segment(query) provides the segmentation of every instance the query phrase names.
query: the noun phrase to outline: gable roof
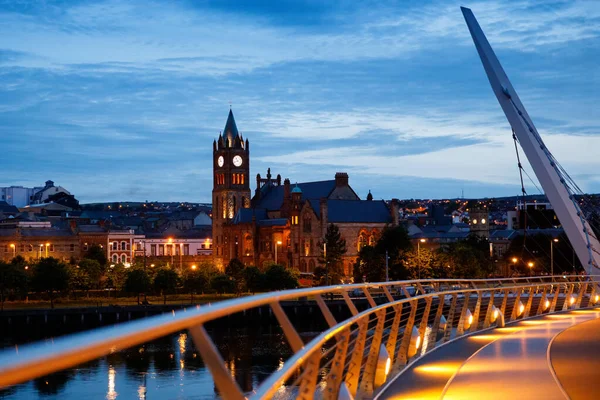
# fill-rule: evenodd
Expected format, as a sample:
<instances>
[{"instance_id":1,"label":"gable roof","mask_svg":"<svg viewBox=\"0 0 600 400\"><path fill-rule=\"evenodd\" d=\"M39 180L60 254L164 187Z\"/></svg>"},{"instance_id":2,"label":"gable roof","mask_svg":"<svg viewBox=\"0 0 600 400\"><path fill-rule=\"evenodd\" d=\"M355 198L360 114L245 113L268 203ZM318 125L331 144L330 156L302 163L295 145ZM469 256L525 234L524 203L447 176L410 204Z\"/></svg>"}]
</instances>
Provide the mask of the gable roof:
<instances>
[{"instance_id":1,"label":"gable roof","mask_svg":"<svg viewBox=\"0 0 600 400\"><path fill-rule=\"evenodd\" d=\"M264 220L268 218L266 209L242 208L240 208L236 214L232 222L234 224L251 223L254 215L257 221Z\"/></svg>"},{"instance_id":2,"label":"gable roof","mask_svg":"<svg viewBox=\"0 0 600 400\"><path fill-rule=\"evenodd\" d=\"M352 200L327 200L327 221L333 223L350 223L354 222L359 223L388 223L392 222L391 215L386 203L382 201Z\"/></svg>"},{"instance_id":3,"label":"gable roof","mask_svg":"<svg viewBox=\"0 0 600 400\"><path fill-rule=\"evenodd\" d=\"M19 213L19 209L13 205L9 205L6 201L0 201L0 212L4 213L5 214L14 214L12 215Z\"/></svg>"},{"instance_id":4,"label":"gable roof","mask_svg":"<svg viewBox=\"0 0 600 400\"><path fill-rule=\"evenodd\" d=\"M328 197L335 187L335 180L329 180L323 181L300 183L296 184L302 192L302 199L305 200L319 199L324 197ZM283 202L284 190L284 186L265 185L260 189L266 188L260 199L256 205L257 208L262 208L268 210L279 210Z\"/></svg>"}]
</instances>

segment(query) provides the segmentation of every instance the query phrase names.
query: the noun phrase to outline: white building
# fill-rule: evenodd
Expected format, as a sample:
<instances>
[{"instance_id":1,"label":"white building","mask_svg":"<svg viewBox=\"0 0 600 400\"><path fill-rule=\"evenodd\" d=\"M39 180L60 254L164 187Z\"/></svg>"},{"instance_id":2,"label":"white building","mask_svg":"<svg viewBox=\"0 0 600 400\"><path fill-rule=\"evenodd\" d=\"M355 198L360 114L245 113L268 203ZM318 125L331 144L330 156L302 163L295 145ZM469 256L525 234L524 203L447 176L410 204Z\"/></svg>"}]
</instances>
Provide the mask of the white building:
<instances>
[{"instance_id":1,"label":"white building","mask_svg":"<svg viewBox=\"0 0 600 400\"><path fill-rule=\"evenodd\" d=\"M40 187L29 188L21 186L12 186L8 187L0 187L0 200L5 200L8 204L19 208L24 207L30 204L33 197L35 193L44 188Z\"/></svg>"}]
</instances>

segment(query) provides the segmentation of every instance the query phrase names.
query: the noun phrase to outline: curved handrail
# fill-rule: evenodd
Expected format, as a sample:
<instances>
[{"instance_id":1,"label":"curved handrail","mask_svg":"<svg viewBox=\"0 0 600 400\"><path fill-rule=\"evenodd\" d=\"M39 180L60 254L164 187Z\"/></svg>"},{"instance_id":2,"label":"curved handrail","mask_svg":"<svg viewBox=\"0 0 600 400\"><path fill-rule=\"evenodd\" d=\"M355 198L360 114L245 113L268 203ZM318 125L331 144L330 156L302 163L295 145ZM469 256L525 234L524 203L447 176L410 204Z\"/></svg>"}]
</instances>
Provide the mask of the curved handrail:
<instances>
[{"instance_id":1,"label":"curved handrail","mask_svg":"<svg viewBox=\"0 0 600 400\"><path fill-rule=\"evenodd\" d=\"M170 314L146 318L113 326L54 339L51 344L45 343L32 344L0 352L0 387L12 385L104 356L118 350L144 343L188 328L197 348L214 377L215 383L225 398L243 398L241 391L224 366L220 355L204 329L203 324L231 314L259 307L270 306L295 354L284 364L284 368L264 382L276 380L279 384L289 377L290 368L299 368L294 362L306 361L307 354L311 353L320 345L337 334L338 330L347 328L359 319L369 317L380 310L393 308L408 303L415 307L419 301L428 301L437 296L454 296L506 289L505 296L511 291L532 287L552 287L559 283L572 291L574 286L593 282L591 289L595 292L598 280L592 276L570 275L482 279L434 279L340 285L274 292L223 301ZM312 297L317 303L330 328L307 344L302 343L297 332L281 308L281 302L295 299ZM336 322L321 295L330 294L340 294L354 315L346 321ZM415 286L424 294L424 287L439 288L444 284L449 286L458 285L467 286L456 290L437 291L412 297L406 287ZM371 307L359 314L349 294L358 289L363 292ZM407 298L396 300L389 291L389 287L399 287ZM377 307L373 299L375 294L381 299L382 294L387 302ZM264 390L264 383L254 395L259 397Z\"/></svg>"}]
</instances>

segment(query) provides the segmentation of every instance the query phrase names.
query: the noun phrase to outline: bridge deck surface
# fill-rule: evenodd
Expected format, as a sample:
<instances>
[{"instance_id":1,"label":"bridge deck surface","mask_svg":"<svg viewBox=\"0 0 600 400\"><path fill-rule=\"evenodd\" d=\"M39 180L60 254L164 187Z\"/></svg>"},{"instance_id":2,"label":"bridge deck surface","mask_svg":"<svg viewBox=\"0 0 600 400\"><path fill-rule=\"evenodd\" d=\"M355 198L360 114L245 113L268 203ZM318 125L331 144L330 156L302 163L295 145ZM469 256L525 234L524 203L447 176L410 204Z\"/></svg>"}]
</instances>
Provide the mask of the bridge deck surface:
<instances>
[{"instance_id":1,"label":"bridge deck surface","mask_svg":"<svg viewBox=\"0 0 600 400\"><path fill-rule=\"evenodd\" d=\"M426 355L395 380L379 395L378 399L409 399L413 400L462 399L566 399L565 391L573 399L590 398L590 384L600 390L600 382L595 382L590 376L599 369L589 367L592 362L597 368L600 364L597 360L600 349L600 309L590 310L578 310L562 314L556 314L528 320L461 339ZM588 369L588 390L580 389L581 377L579 370ZM589 335L585 342L581 342L581 335Z\"/></svg>"}]
</instances>

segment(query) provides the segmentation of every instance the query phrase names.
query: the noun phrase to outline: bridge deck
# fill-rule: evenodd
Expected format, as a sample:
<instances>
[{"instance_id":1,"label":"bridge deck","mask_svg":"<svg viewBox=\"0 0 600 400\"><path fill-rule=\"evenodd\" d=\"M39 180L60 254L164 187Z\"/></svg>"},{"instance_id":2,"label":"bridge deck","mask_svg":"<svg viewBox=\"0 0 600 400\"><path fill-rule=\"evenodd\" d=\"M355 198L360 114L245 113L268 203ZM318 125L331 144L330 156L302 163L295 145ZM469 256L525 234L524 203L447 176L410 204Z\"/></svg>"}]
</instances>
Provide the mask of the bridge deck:
<instances>
[{"instance_id":1,"label":"bridge deck","mask_svg":"<svg viewBox=\"0 0 600 400\"><path fill-rule=\"evenodd\" d=\"M587 379L587 386L581 387L583 380L580 372L586 370L588 375L597 371L600 364L598 358L600 347L600 309L590 310L578 310L563 314L547 315L458 340L425 356L395 380L379 395L378 399L420 399L424 400L439 399L506 399L510 398L529 399L566 399L565 391L572 398L590 398L591 390L600 388L600 382L595 382L590 375ZM584 343L581 339L582 335L588 336Z\"/></svg>"}]
</instances>

